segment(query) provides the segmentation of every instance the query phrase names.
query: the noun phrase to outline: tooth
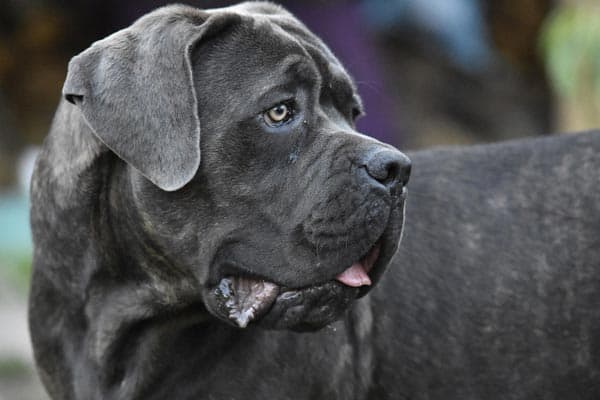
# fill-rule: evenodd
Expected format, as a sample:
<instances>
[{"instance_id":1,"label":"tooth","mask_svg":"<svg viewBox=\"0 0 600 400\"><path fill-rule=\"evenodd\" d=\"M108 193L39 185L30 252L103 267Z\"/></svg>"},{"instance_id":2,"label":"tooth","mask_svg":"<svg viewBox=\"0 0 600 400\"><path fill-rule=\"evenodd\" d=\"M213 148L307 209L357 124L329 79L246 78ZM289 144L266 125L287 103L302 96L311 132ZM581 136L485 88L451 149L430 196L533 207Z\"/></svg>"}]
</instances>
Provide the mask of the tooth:
<instances>
[{"instance_id":1,"label":"tooth","mask_svg":"<svg viewBox=\"0 0 600 400\"><path fill-rule=\"evenodd\" d=\"M255 310L252 309L248 310L244 310L238 313L234 313L229 316L240 328L246 328L251 321L254 317L254 311Z\"/></svg>"}]
</instances>

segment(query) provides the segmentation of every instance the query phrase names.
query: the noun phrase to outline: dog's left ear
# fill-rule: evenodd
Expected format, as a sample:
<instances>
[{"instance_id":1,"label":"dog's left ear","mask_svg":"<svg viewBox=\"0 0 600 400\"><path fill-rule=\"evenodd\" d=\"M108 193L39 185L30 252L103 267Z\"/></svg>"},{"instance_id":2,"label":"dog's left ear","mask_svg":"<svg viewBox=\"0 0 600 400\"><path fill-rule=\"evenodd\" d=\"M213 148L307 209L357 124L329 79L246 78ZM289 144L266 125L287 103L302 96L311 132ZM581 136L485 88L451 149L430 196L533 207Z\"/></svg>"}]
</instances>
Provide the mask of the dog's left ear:
<instances>
[{"instance_id":1,"label":"dog's left ear","mask_svg":"<svg viewBox=\"0 0 600 400\"><path fill-rule=\"evenodd\" d=\"M234 14L211 14L185 6L170 6L158 10L142 18L131 26L95 43L89 48L71 60L63 90L64 98L80 108L86 121L98 138L115 153L163 190L173 191L182 187L192 179L200 164L200 127L197 98L194 88L191 60L191 52L201 38L216 34L236 20Z\"/></svg>"}]
</instances>

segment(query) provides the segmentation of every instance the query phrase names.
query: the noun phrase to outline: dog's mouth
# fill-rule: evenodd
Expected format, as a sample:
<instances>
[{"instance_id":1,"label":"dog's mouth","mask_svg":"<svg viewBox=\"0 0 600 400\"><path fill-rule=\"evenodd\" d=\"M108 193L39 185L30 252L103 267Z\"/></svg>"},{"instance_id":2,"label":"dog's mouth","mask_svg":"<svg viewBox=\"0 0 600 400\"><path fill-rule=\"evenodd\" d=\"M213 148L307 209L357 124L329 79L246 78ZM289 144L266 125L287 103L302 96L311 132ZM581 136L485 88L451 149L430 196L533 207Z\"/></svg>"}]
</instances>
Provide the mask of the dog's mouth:
<instances>
[{"instance_id":1,"label":"dog's mouth","mask_svg":"<svg viewBox=\"0 0 600 400\"><path fill-rule=\"evenodd\" d=\"M306 272L311 278L302 275L302 269L297 269L292 266L283 265L276 268L262 268L269 274L256 273L257 268L248 269L245 262L240 262L241 257L253 249L242 246L237 242L232 246L222 245L224 257L218 256L214 262L216 275L204 287L203 299L207 310L214 316L232 326L240 328L255 326L271 329L290 329L300 331L317 330L341 318L348 309L353 301L367 294L381 278L397 249L400 240L404 218L404 191L391 206L387 221L376 224L382 231L370 232L369 236L374 237L373 242L362 243L362 249L347 246L330 252L320 260L329 259L337 265L304 267ZM279 270L294 273L277 278ZM290 285L295 279L299 275L298 286ZM257 257L252 255L251 262L256 263ZM362 256L357 256L362 250Z\"/></svg>"},{"instance_id":2,"label":"dog's mouth","mask_svg":"<svg viewBox=\"0 0 600 400\"><path fill-rule=\"evenodd\" d=\"M244 328L254 321L263 325L276 328L293 326L299 329L318 328L336 319L352 300L358 296L361 288L373 284L369 275L380 259L381 240L378 240L366 254L343 271L329 280L312 285L298 288L289 288L261 278L242 275L230 275L223 277L211 291L215 310L219 316L237 327Z\"/></svg>"}]
</instances>

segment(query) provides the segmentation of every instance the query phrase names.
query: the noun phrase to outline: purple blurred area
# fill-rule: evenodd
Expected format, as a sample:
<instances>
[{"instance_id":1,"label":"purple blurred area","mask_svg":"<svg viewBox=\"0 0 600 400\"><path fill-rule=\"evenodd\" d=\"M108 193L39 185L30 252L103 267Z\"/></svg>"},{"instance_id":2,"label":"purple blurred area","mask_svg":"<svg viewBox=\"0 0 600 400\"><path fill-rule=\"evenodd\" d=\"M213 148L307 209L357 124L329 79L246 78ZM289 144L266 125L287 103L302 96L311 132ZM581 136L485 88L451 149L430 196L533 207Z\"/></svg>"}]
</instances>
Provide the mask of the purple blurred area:
<instances>
[{"instance_id":1,"label":"purple blurred area","mask_svg":"<svg viewBox=\"0 0 600 400\"><path fill-rule=\"evenodd\" d=\"M357 128L362 132L383 141L400 147L402 143L401 136L399 132L400 118L392 114L391 99L387 92L388 88L381 64L381 57L372 32L366 22L359 3L351 2L337 2L333 1L316 7L307 7L305 2L292 2L288 3L288 9L296 15L316 34L323 39L336 55L354 78L362 98L366 112L365 116L358 121Z\"/></svg>"}]
</instances>

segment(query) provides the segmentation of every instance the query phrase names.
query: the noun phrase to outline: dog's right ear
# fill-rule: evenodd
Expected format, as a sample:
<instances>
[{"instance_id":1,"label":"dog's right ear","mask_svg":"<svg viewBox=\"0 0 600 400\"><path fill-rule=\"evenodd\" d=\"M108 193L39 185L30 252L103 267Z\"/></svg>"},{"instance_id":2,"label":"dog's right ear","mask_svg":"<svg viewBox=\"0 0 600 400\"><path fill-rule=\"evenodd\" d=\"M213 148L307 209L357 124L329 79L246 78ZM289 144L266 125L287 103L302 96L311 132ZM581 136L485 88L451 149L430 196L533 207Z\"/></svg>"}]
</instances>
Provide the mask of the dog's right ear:
<instances>
[{"instance_id":1,"label":"dog's right ear","mask_svg":"<svg viewBox=\"0 0 600 400\"><path fill-rule=\"evenodd\" d=\"M95 43L89 48L71 60L63 90L64 98L80 108L87 123L100 140L121 158L163 190L171 191L179 189L192 179L200 165L200 128L197 99L194 87L191 60L191 52L201 39L220 33L226 27L239 20L239 15L231 13L212 14L186 6L169 6L157 10L143 17L131 26Z\"/></svg>"}]
</instances>

